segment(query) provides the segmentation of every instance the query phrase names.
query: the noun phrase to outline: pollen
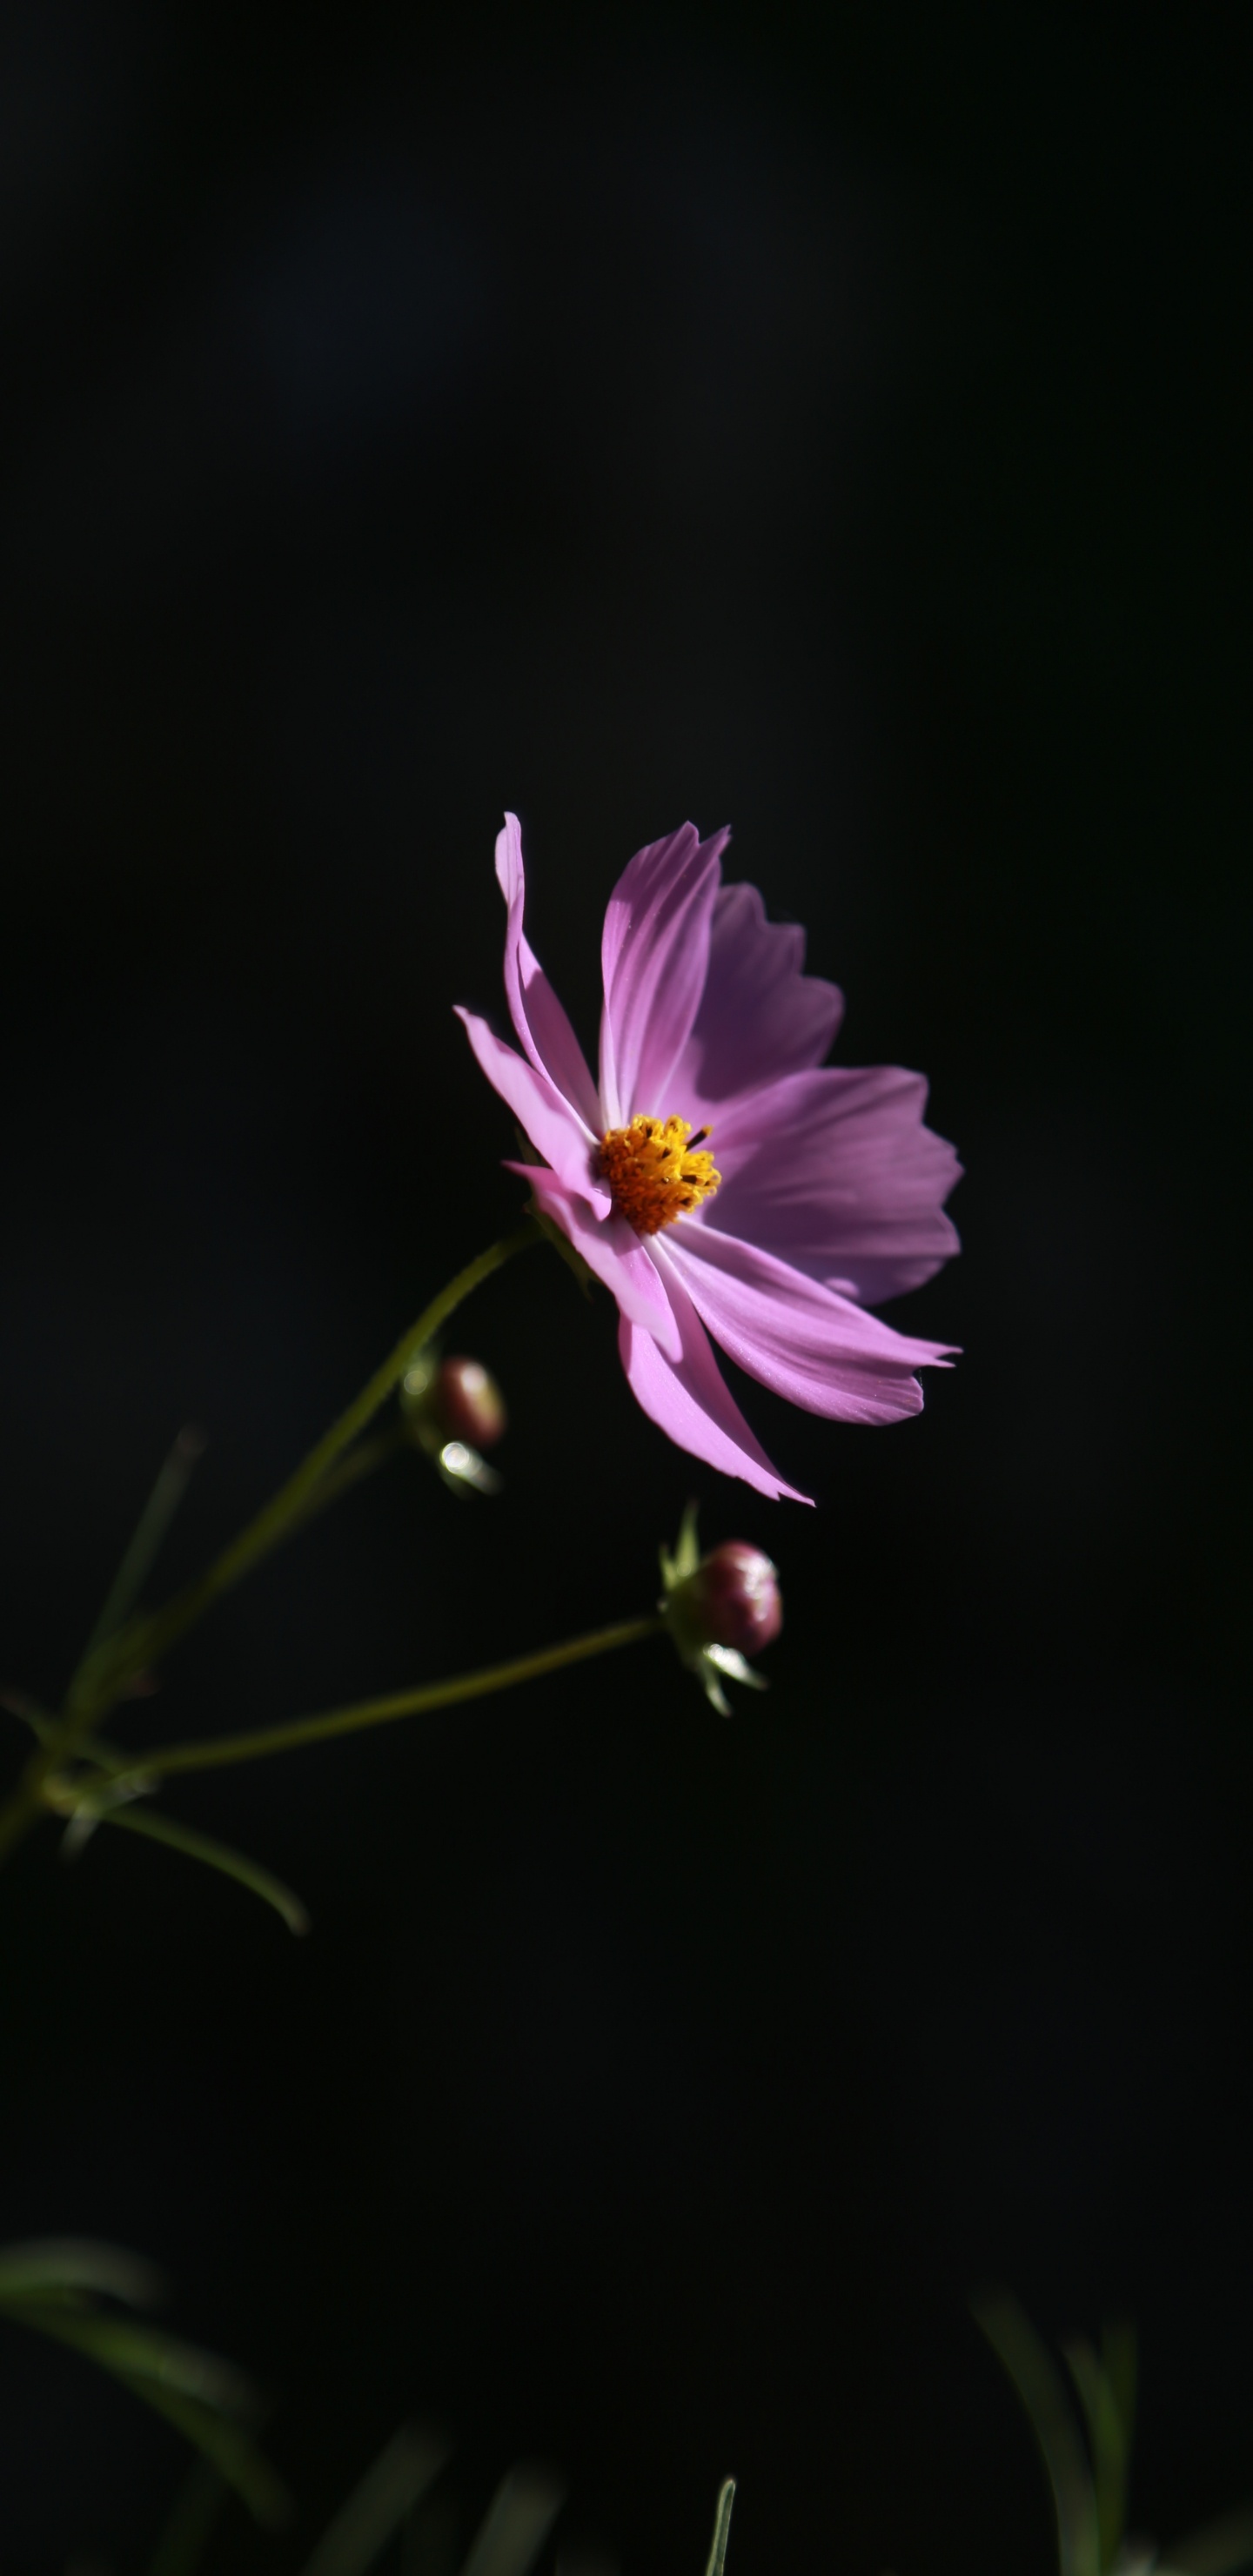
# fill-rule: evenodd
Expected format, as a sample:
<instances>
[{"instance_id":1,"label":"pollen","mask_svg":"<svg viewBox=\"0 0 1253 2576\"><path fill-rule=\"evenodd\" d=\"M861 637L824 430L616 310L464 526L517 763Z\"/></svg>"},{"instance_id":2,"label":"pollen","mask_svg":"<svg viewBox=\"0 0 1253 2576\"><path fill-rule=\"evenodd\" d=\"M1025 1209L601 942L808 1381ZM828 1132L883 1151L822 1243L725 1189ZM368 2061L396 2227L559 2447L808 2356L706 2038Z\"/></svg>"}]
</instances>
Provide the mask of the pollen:
<instances>
[{"instance_id":1,"label":"pollen","mask_svg":"<svg viewBox=\"0 0 1253 2576\"><path fill-rule=\"evenodd\" d=\"M693 1149L691 1124L676 1115L663 1119L637 1114L627 1127L608 1130L601 1143L601 1166L616 1208L640 1235L651 1236L695 1209L718 1189L721 1178L709 1151ZM710 1131L702 1127L693 1141L698 1149Z\"/></svg>"}]
</instances>

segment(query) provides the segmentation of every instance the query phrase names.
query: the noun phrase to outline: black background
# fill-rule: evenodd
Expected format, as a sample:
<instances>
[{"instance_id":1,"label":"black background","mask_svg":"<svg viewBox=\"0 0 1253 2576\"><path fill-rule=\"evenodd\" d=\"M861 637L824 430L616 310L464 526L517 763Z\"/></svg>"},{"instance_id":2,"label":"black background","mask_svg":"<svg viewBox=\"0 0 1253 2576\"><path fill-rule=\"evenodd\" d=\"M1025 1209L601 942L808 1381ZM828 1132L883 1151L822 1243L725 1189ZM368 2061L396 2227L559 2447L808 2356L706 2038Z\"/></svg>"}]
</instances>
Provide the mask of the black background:
<instances>
[{"instance_id":1,"label":"black background","mask_svg":"<svg viewBox=\"0 0 1253 2576\"><path fill-rule=\"evenodd\" d=\"M3 1886L1 2234L105 2234L169 2268L177 2324L250 2364L275 2396L270 2440L301 2501L290 2542L224 2523L215 2567L295 2568L328 2510L408 2408L449 2422L467 2516L512 2457L541 2453L569 2473L568 2534L638 2574L700 2568L719 2475L739 2474L735 2569L1044 2570L1052 2543L1030 2439L964 2304L981 2283L1008 2284L1050 2336L1134 2314L1144 2370L1135 2521L1165 2541L1253 2487L1249 1739L1237 1688L1245 1309L1233 1238L1244 1182L1234 741L1240 646L1234 500L1239 13L742 9L538 15L26 4L4 36L4 762L2 1498L5 1675L57 1690L172 1432L191 1417L211 1435L165 1569L173 1583L257 1505L447 1274L513 1219L509 1121L470 1060L453 1001L504 1014L492 841L505 803L524 817L534 944L591 1037L602 903L631 850L686 817L736 828L731 858L849 995L841 1057L925 1066L935 1124L963 1149L962 1259L898 1313L967 1353L912 1426L857 1433L744 1394L768 1449L821 1508L772 1507L675 1452L632 1406L603 1296L589 1309L547 1253L491 1284L456 1329L509 1393L504 1498L460 1506L409 1462L355 1496L206 1624L132 1723L136 1739L276 1719L645 1608L685 1497L781 1562L788 1609L767 1698L718 1723L659 1647L468 1712L182 1788L170 1803L283 1870L315 1916L302 1946L237 1889L103 1832L71 1873L39 1837ZM52 2570L75 2542L137 2567L182 2472L178 2445L82 2364L4 2329L2 2566Z\"/></svg>"}]
</instances>

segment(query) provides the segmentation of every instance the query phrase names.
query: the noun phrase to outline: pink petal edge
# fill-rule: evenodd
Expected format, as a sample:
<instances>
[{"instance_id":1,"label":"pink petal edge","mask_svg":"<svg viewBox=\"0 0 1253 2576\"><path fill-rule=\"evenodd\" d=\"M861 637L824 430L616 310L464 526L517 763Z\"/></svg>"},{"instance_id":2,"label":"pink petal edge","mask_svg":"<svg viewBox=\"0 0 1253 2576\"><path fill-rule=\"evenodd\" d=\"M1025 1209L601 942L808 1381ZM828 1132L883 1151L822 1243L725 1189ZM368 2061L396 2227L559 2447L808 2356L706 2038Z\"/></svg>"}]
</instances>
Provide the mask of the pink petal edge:
<instances>
[{"instance_id":1,"label":"pink petal edge","mask_svg":"<svg viewBox=\"0 0 1253 2576\"><path fill-rule=\"evenodd\" d=\"M670 1302L681 1336L681 1356L677 1362L669 1362L655 1341L635 1330L624 1315L619 1332L620 1353L629 1384L643 1410L677 1445L723 1473L741 1479L771 1499L789 1499L808 1504L813 1501L778 1475L743 1417L721 1375L702 1324L680 1278L669 1281Z\"/></svg>"},{"instance_id":2,"label":"pink petal edge","mask_svg":"<svg viewBox=\"0 0 1253 2576\"><path fill-rule=\"evenodd\" d=\"M883 1424L920 1411L924 1395L912 1370L921 1365L948 1365L949 1348L901 1335L882 1320L754 1245L708 1228L692 1228L683 1241L668 1247L660 1266L677 1272L711 1335L746 1372L802 1408L829 1418Z\"/></svg>"},{"instance_id":3,"label":"pink petal edge","mask_svg":"<svg viewBox=\"0 0 1253 2576\"><path fill-rule=\"evenodd\" d=\"M515 1031L534 1067L554 1083L590 1131L598 1136L604 1131L596 1087L570 1020L529 945L524 930L525 877L519 820L508 812L495 846L496 872L508 908L504 968L506 992Z\"/></svg>"},{"instance_id":4,"label":"pink petal edge","mask_svg":"<svg viewBox=\"0 0 1253 2576\"><path fill-rule=\"evenodd\" d=\"M491 1029L487 1022L459 1005L456 1014L462 1021L481 1069L517 1119L528 1139L567 1185L607 1211L611 1203L607 1191L597 1189L591 1178L591 1138L576 1112L547 1075L533 1068Z\"/></svg>"},{"instance_id":5,"label":"pink petal edge","mask_svg":"<svg viewBox=\"0 0 1253 2576\"><path fill-rule=\"evenodd\" d=\"M959 1249L958 1233L942 1207L963 1169L954 1148L923 1121L928 1089L924 1078L900 1067L834 1067L793 1074L727 1106L716 1118L713 1146L724 1181L716 1199L702 1213L701 1224L765 1248L781 1260L867 1306L919 1286Z\"/></svg>"}]
</instances>

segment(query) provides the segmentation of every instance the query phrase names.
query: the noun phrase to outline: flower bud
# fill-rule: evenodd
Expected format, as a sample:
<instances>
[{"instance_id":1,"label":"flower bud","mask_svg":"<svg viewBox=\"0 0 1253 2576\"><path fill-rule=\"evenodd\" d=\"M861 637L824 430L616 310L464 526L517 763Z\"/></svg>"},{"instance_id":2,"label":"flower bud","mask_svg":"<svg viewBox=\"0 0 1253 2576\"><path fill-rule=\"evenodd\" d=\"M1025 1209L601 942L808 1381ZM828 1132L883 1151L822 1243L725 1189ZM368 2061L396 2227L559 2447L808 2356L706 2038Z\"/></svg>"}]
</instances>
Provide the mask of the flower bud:
<instances>
[{"instance_id":1,"label":"flower bud","mask_svg":"<svg viewBox=\"0 0 1253 2576\"><path fill-rule=\"evenodd\" d=\"M495 1446L507 1428L507 1414L500 1388L479 1361L463 1356L440 1358L431 1348L418 1354L404 1375L400 1391L400 1403L410 1436L436 1463L445 1480L459 1489L469 1484L481 1492L499 1491L500 1479L485 1462L480 1452Z\"/></svg>"},{"instance_id":2,"label":"flower bud","mask_svg":"<svg viewBox=\"0 0 1253 2576\"><path fill-rule=\"evenodd\" d=\"M507 1429L507 1415L503 1397L495 1380L479 1361L462 1355L444 1359L437 1368L427 1398L430 1415L446 1441L457 1441L482 1451L493 1448Z\"/></svg>"},{"instance_id":3,"label":"flower bud","mask_svg":"<svg viewBox=\"0 0 1253 2576\"><path fill-rule=\"evenodd\" d=\"M663 1549L664 1618L681 1659L695 1672L715 1708L729 1714L718 1676L725 1675L758 1688L766 1686L744 1661L774 1640L782 1626L782 1606L775 1566L763 1552L742 1541L725 1541L703 1558L699 1557L694 1510L688 1509L673 1558Z\"/></svg>"},{"instance_id":4,"label":"flower bud","mask_svg":"<svg viewBox=\"0 0 1253 2576\"><path fill-rule=\"evenodd\" d=\"M751 1657L775 1639L782 1625L782 1606L775 1566L763 1552L743 1542L726 1541L705 1557L684 1587L683 1617L690 1628L701 1631L701 1644L715 1644Z\"/></svg>"}]
</instances>

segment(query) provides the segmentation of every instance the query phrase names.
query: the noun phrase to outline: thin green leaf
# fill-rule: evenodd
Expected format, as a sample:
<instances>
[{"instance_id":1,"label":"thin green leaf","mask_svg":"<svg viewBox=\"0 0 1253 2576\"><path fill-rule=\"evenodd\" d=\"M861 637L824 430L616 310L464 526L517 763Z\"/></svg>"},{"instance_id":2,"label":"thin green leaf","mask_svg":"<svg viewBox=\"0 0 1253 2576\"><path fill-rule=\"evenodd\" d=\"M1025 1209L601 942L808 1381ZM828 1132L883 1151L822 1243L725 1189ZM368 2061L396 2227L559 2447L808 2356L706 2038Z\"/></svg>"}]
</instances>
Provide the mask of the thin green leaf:
<instances>
[{"instance_id":1,"label":"thin green leaf","mask_svg":"<svg viewBox=\"0 0 1253 2576\"><path fill-rule=\"evenodd\" d=\"M261 1865L225 1845L162 1814L129 1806L99 1810L96 1821L105 1826L116 1827L163 1845L205 1865L238 1882L272 1907L294 1935L301 1936L310 1930L310 1919L302 1900L274 1874Z\"/></svg>"},{"instance_id":2,"label":"thin green leaf","mask_svg":"<svg viewBox=\"0 0 1253 2576\"><path fill-rule=\"evenodd\" d=\"M246 2375L233 2365L154 2326L92 2309L63 2294L51 2297L10 2298L6 2303L9 2314L74 2346L108 2370L184 2395L222 2415L240 2419L256 2411L256 2394Z\"/></svg>"},{"instance_id":3,"label":"thin green leaf","mask_svg":"<svg viewBox=\"0 0 1253 2576\"><path fill-rule=\"evenodd\" d=\"M1029 2419L1048 2476L1056 2518L1060 2576L1101 2576L1099 2518L1089 2463L1061 2379L1048 2352L1016 2302L1001 2294L972 2301L974 2315L1013 2383Z\"/></svg>"},{"instance_id":4,"label":"thin green leaf","mask_svg":"<svg viewBox=\"0 0 1253 2576\"><path fill-rule=\"evenodd\" d=\"M1253 2564L1253 2505L1247 2505L1211 2522L1166 2552L1159 2576L1235 2576L1235 2572Z\"/></svg>"},{"instance_id":5,"label":"thin green leaf","mask_svg":"<svg viewBox=\"0 0 1253 2576\"><path fill-rule=\"evenodd\" d=\"M156 2267L142 2258L102 2241L75 2239L41 2239L0 2248L0 2303L67 2293L105 2295L142 2309L159 2304L166 2285Z\"/></svg>"},{"instance_id":6,"label":"thin green leaf","mask_svg":"<svg viewBox=\"0 0 1253 2576\"><path fill-rule=\"evenodd\" d=\"M705 2576L724 2576L724 2572L735 2492L735 2480L728 2478L723 2482L718 2496L713 2537Z\"/></svg>"},{"instance_id":7,"label":"thin green leaf","mask_svg":"<svg viewBox=\"0 0 1253 2576\"><path fill-rule=\"evenodd\" d=\"M1138 2360L1135 2328L1126 2322L1106 2327L1102 2337L1102 2364L1121 2423L1127 2452L1131 2452L1135 2424L1138 2377Z\"/></svg>"},{"instance_id":8,"label":"thin green leaf","mask_svg":"<svg viewBox=\"0 0 1253 2576\"><path fill-rule=\"evenodd\" d=\"M97 1649L120 1628L140 1595L205 1444L204 1435L192 1425L181 1430L157 1477L80 1660L79 1671Z\"/></svg>"},{"instance_id":9,"label":"thin green leaf","mask_svg":"<svg viewBox=\"0 0 1253 2576\"><path fill-rule=\"evenodd\" d=\"M448 2457L448 2444L429 2427L402 2427L347 2500L307 2563L304 2576L365 2576L412 2508L438 2476Z\"/></svg>"},{"instance_id":10,"label":"thin green leaf","mask_svg":"<svg viewBox=\"0 0 1253 2576\"><path fill-rule=\"evenodd\" d=\"M195 2461L175 2500L174 2507L149 2563L148 2576L197 2576L228 2490L218 2470L202 2458Z\"/></svg>"},{"instance_id":11,"label":"thin green leaf","mask_svg":"<svg viewBox=\"0 0 1253 2576\"><path fill-rule=\"evenodd\" d=\"M246 2380L230 2366L155 2329L99 2314L74 2303L75 2293L62 2291L50 2296L9 2299L7 2314L88 2357L172 2423L216 2468L260 2522L273 2525L287 2518L291 2506L285 2487L232 2413L252 2398Z\"/></svg>"},{"instance_id":12,"label":"thin green leaf","mask_svg":"<svg viewBox=\"0 0 1253 2576\"><path fill-rule=\"evenodd\" d=\"M227 2485L236 2493L258 2523L267 2528L279 2528L289 2520L293 2509L289 2491L246 2431L186 2395L120 2374L120 2379L174 2426L217 2470Z\"/></svg>"},{"instance_id":13,"label":"thin green leaf","mask_svg":"<svg viewBox=\"0 0 1253 2576\"><path fill-rule=\"evenodd\" d=\"M1115 2391L1104 2365L1086 2340L1075 2340L1062 2348L1084 2411L1093 2463L1101 2568L1108 2571L1116 2558L1125 2528L1130 2457L1129 2428L1124 2423Z\"/></svg>"},{"instance_id":14,"label":"thin green leaf","mask_svg":"<svg viewBox=\"0 0 1253 2576\"><path fill-rule=\"evenodd\" d=\"M462 2576L527 2576L540 2552L565 2499L565 2486L552 2472L542 2467L524 2466L511 2471L502 2482L466 2558Z\"/></svg>"}]
</instances>

